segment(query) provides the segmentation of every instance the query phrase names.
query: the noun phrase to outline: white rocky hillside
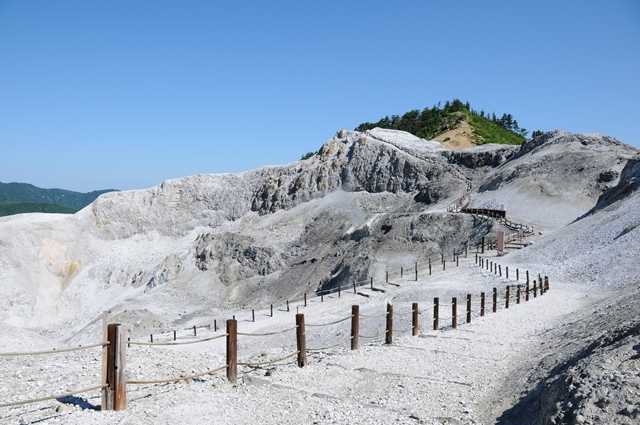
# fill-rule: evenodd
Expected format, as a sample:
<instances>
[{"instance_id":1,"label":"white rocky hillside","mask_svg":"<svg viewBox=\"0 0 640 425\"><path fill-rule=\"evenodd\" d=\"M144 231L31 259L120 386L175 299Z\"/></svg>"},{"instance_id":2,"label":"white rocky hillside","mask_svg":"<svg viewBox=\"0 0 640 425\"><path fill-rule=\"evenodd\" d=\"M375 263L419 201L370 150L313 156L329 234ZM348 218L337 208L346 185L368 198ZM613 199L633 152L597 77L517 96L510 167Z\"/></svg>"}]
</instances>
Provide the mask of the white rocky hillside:
<instances>
[{"instance_id":1,"label":"white rocky hillside","mask_svg":"<svg viewBox=\"0 0 640 425\"><path fill-rule=\"evenodd\" d=\"M471 182L476 206L499 199L520 221L539 223L550 214L565 223L591 209L602 191L617 184L620 170L636 150L609 138L552 132L523 146L485 145L462 151L449 151L434 141L424 141L404 132L376 129L365 133L341 131L308 160L236 174L200 175L167 181L150 189L105 194L74 216L31 214L0 219L0 320L15 327L48 328L68 321L71 333L107 310L121 321L142 327L183 320L202 314L214 314L216 309L258 306L301 296L303 292L332 287L371 277L381 278L385 266L463 247L467 240L477 241L492 229L492 221L466 215L444 213L448 204L464 194Z\"/></svg>"}]
</instances>

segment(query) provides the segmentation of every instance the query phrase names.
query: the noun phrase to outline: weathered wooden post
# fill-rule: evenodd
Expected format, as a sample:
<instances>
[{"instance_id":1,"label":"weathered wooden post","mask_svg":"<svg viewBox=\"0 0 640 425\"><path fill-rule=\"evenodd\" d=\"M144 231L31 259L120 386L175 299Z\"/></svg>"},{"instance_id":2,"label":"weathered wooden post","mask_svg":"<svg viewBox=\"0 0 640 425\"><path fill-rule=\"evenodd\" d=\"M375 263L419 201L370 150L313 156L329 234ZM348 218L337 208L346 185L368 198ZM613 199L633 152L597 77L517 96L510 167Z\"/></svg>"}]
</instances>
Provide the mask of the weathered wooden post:
<instances>
[{"instance_id":1,"label":"weathered wooden post","mask_svg":"<svg viewBox=\"0 0 640 425\"><path fill-rule=\"evenodd\" d=\"M454 297L452 299L452 328L457 328L457 299L458 298Z\"/></svg>"},{"instance_id":2,"label":"weathered wooden post","mask_svg":"<svg viewBox=\"0 0 640 425\"><path fill-rule=\"evenodd\" d=\"M289 312L290 312L289 301L290 300L286 300L286 311Z\"/></svg>"},{"instance_id":3,"label":"weathered wooden post","mask_svg":"<svg viewBox=\"0 0 640 425\"><path fill-rule=\"evenodd\" d=\"M214 332L217 332L217 321L218 320L214 319Z\"/></svg>"},{"instance_id":4,"label":"weathered wooden post","mask_svg":"<svg viewBox=\"0 0 640 425\"><path fill-rule=\"evenodd\" d=\"M432 271L432 269L431 258L428 259L429 274L431 277Z\"/></svg>"},{"instance_id":5,"label":"weathered wooden post","mask_svg":"<svg viewBox=\"0 0 640 425\"><path fill-rule=\"evenodd\" d=\"M307 298L308 296L306 291L304 294L304 305L306 308L308 304L307 302Z\"/></svg>"},{"instance_id":6,"label":"weathered wooden post","mask_svg":"<svg viewBox=\"0 0 640 425\"><path fill-rule=\"evenodd\" d=\"M520 269L516 268L516 280L519 281L519 270Z\"/></svg>"},{"instance_id":7,"label":"weathered wooden post","mask_svg":"<svg viewBox=\"0 0 640 425\"><path fill-rule=\"evenodd\" d=\"M530 271L526 270L526 283L528 284L530 282L529 277L529 272Z\"/></svg>"},{"instance_id":8,"label":"weathered wooden post","mask_svg":"<svg viewBox=\"0 0 640 425\"><path fill-rule=\"evenodd\" d=\"M125 374L126 359L127 333L126 329L120 324L107 324L107 340L108 344L106 352L106 365L105 374L103 381L105 386L102 393L102 405L105 410L114 410L118 411L126 409L127 405L126 379Z\"/></svg>"},{"instance_id":9,"label":"weathered wooden post","mask_svg":"<svg viewBox=\"0 0 640 425\"><path fill-rule=\"evenodd\" d=\"M321 296L321 302L325 301L324 300L324 293L322 293Z\"/></svg>"},{"instance_id":10,"label":"weathered wooden post","mask_svg":"<svg viewBox=\"0 0 640 425\"><path fill-rule=\"evenodd\" d=\"M549 280L548 276L545 276L545 291L548 291L550 289L549 286Z\"/></svg>"},{"instance_id":11,"label":"weathered wooden post","mask_svg":"<svg viewBox=\"0 0 640 425\"><path fill-rule=\"evenodd\" d=\"M480 316L484 316L485 314L485 292L481 292L480 297L481 297L480 302Z\"/></svg>"},{"instance_id":12,"label":"weathered wooden post","mask_svg":"<svg viewBox=\"0 0 640 425\"><path fill-rule=\"evenodd\" d=\"M475 253L475 265L479 264L478 263L478 255L479 254Z\"/></svg>"},{"instance_id":13,"label":"weathered wooden post","mask_svg":"<svg viewBox=\"0 0 640 425\"><path fill-rule=\"evenodd\" d=\"M529 301L529 297L530 289L529 284L527 281L525 288L525 302Z\"/></svg>"},{"instance_id":14,"label":"weathered wooden post","mask_svg":"<svg viewBox=\"0 0 640 425\"><path fill-rule=\"evenodd\" d=\"M459 267L459 256L456 256L456 267Z\"/></svg>"},{"instance_id":15,"label":"weathered wooden post","mask_svg":"<svg viewBox=\"0 0 640 425\"><path fill-rule=\"evenodd\" d=\"M150 334L150 342L153 343L154 342L153 335L154 334Z\"/></svg>"},{"instance_id":16,"label":"weathered wooden post","mask_svg":"<svg viewBox=\"0 0 640 425\"><path fill-rule=\"evenodd\" d=\"M386 324L385 340L385 344L392 344L393 334L393 308L392 304L388 303L387 305Z\"/></svg>"},{"instance_id":17,"label":"weathered wooden post","mask_svg":"<svg viewBox=\"0 0 640 425\"><path fill-rule=\"evenodd\" d=\"M506 279L508 280L509 278L509 268L507 265L505 268Z\"/></svg>"},{"instance_id":18,"label":"weathered wooden post","mask_svg":"<svg viewBox=\"0 0 640 425\"><path fill-rule=\"evenodd\" d=\"M444 259L444 255L442 258L442 261L443 271L447 270L446 269L446 260Z\"/></svg>"},{"instance_id":19,"label":"weathered wooden post","mask_svg":"<svg viewBox=\"0 0 640 425\"><path fill-rule=\"evenodd\" d=\"M467 294L466 315L466 323L470 323L471 321L471 294Z\"/></svg>"},{"instance_id":20,"label":"weathered wooden post","mask_svg":"<svg viewBox=\"0 0 640 425\"><path fill-rule=\"evenodd\" d=\"M237 380L237 321L233 319L228 319L226 322L226 351L227 367L226 372L228 381L235 384Z\"/></svg>"},{"instance_id":21,"label":"weathered wooden post","mask_svg":"<svg viewBox=\"0 0 640 425\"><path fill-rule=\"evenodd\" d=\"M358 350L359 334L359 305L352 305L351 328L351 350Z\"/></svg>"},{"instance_id":22,"label":"weathered wooden post","mask_svg":"<svg viewBox=\"0 0 640 425\"><path fill-rule=\"evenodd\" d=\"M481 253L484 254L485 252L485 239L486 238L482 237L481 244Z\"/></svg>"},{"instance_id":23,"label":"weathered wooden post","mask_svg":"<svg viewBox=\"0 0 640 425\"><path fill-rule=\"evenodd\" d=\"M521 285L517 285L516 296L516 303L519 304L520 304L521 298Z\"/></svg>"},{"instance_id":24,"label":"weathered wooden post","mask_svg":"<svg viewBox=\"0 0 640 425\"><path fill-rule=\"evenodd\" d=\"M419 307L418 303L412 303L412 336L418 336L420 332L419 317Z\"/></svg>"},{"instance_id":25,"label":"weathered wooden post","mask_svg":"<svg viewBox=\"0 0 640 425\"><path fill-rule=\"evenodd\" d=\"M173 330L173 340L176 341L177 339L177 331L175 330Z\"/></svg>"},{"instance_id":26,"label":"weathered wooden post","mask_svg":"<svg viewBox=\"0 0 640 425\"><path fill-rule=\"evenodd\" d=\"M273 317L273 304L271 304L270 307L270 316Z\"/></svg>"},{"instance_id":27,"label":"weathered wooden post","mask_svg":"<svg viewBox=\"0 0 640 425\"><path fill-rule=\"evenodd\" d=\"M508 285L506 286L505 303L505 309L507 309L509 308L510 294L510 286Z\"/></svg>"},{"instance_id":28,"label":"weathered wooden post","mask_svg":"<svg viewBox=\"0 0 640 425\"><path fill-rule=\"evenodd\" d=\"M535 280L533 280L533 297L536 298L537 296L537 281Z\"/></svg>"},{"instance_id":29,"label":"weathered wooden post","mask_svg":"<svg viewBox=\"0 0 640 425\"><path fill-rule=\"evenodd\" d=\"M195 324L193 327L193 332L194 336L197 336L197 329Z\"/></svg>"},{"instance_id":30,"label":"weathered wooden post","mask_svg":"<svg viewBox=\"0 0 640 425\"><path fill-rule=\"evenodd\" d=\"M499 263L498 268L499 277L502 277L502 271L501 266Z\"/></svg>"},{"instance_id":31,"label":"weathered wooden post","mask_svg":"<svg viewBox=\"0 0 640 425\"><path fill-rule=\"evenodd\" d=\"M400 277L402 280L403 276L403 267L401 264L400 269Z\"/></svg>"},{"instance_id":32,"label":"weathered wooden post","mask_svg":"<svg viewBox=\"0 0 640 425\"><path fill-rule=\"evenodd\" d=\"M386 271L385 272L385 283L389 283L389 274L388 270Z\"/></svg>"},{"instance_id":33,"label":"weathered wooden post","mask_svg":"<svg viewBox=\"0 0 640 425\"><path fill-rule=\"evenodd\" d=\"M255 322L255 309L252 309L252 322Z\"/></svg>"},{"instance_id":34,"label":"weathered wooden post","mask_svg":"<svg viewBox=\"0 0 640 425\"><path fill-rule=\"evenodd\" d=\"M370 285L372 291L374 288L374 284L373 277L370 277Z\"/></svg>"},{"instance_id":35,"label":"weathered wooden post","mask_svg":"<svg viewBox=\"0 0 640 425\"><path fill-rule=\"evenodd\" d=\"M435 296L434 300L433 313L433 330L437 330L438 328L439 314L439 298Z\"/></svg>"},{"instance_id":36,"label":"weathered wooden post","mask_svg":"<svg viewBox=\"0 0 640 425\"><path fill-rule=\"evenodd\" d=\"M299 367L304 367L306 364L306 350L305 331L305 327L304 314L300 313L296 315L296 340L298 353L297 354L297 363Z\"/></svg>"},{"instance_id":37,"label":"weathered wooden post","mask_svg":"<svg viewBox=\"0 0 640 425\"><path fill-rule=\"evenodd\" d=\"M497 288L494 287L493 290L493 302L492 309L493 313L496 313L497 309Z\"/></svg>"},{"instance_id":38,"label":"weathered wooden post","mask_svg":"<svg viewBox=\"0 0 640 425\"><path fill-rule=\"evenodd\" d=\"M353 290L354 294L357 294L357 287L355 281L353 284Z\"/></svg>"},{"instance_id":39,"label":"weathered wooden post","mask_svg":"<svg viewBox=\"0 0 640 425\"><path fill-rule=\"evenodd\" d=\"M418 264L419 263L415 262L415 280L417 283L418 279Z\"/></svg>"}]
</instances>

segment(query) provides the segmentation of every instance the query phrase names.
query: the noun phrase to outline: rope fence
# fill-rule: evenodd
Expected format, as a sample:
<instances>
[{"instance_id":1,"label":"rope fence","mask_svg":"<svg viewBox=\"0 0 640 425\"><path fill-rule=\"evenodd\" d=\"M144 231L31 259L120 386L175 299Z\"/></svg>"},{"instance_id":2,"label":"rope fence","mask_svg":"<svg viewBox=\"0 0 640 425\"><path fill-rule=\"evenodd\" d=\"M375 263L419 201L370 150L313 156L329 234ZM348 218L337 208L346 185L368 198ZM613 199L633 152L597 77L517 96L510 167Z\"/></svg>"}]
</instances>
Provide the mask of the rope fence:
<instances>
[{"instance_id":1,"label":"rope fence","mask_svg":"<svg viewBox=\"0 0 640 425\"><path fill-rule=\"evenodd\" d=\"M456 328L498 311L505 311L544 295L550 288L548 276L535 275L526 270L521 271L516 267L516 285L508 281L498 297L498 288L494 287L490 293L481 292L480 297L464 296L452 297L450 302L441 302L438 297L434 298L432 306L420 308L418 303L412 303L410 310L402 308L394 312L394 305L387 303L385 312L374 314L363 314L359 312L359 305L353 304L351 314L328 322L305 324L303 313L295 313L295 326L267 332L238 332L236 318L226 320L226 328L223 333L204 338L176 342L176 330L173 331L174 341L153 341L153 334L150 342L132 341L127 336L127 330L119 324L109 324L105 330L106 341L84 346L56 348L49 350L0 353L0 357L10 357L54 355L102 347L103 358L102 385L32 399L2 403L0 408L19 406L57 399L102 389L103 410L124 410L127 406L127 386L165 384L181 382L226 371L226 377L229 382L236 383L239 367L259 368L280 363L295 357L298 367L305 367L307 363L307 353L316 353L347 346L341 343L320 347L306 347L306 329L333 326L347 321L351 322L350 350L357 350L361 339L372 345L381 340L387 345L393 344L393 336L398 333L397 323L404 330L404 323L411 323L411 336L422 335L422 324L434 330ZM214 341L222 338L226 339L226 365L187 375L157 379L127 379L125 373L127 348L131 346L180 346ZM285 334L295 330L296 351L276 358L262 361L238 361L238 336L255 337L265 337ZM476 253L475 264L483 274L489 273L502 277L503 266ZM374 335L360 334L360 319L373 319L386 318L383 332L378 332ZM452 264L459 267L459 256L463 251L466 257L468 246L464 250L452 255ZM415 262L413 274L417 282L420 262ZM198 328L212 328L208 326L194 326L189 328L196 337ZM442 268L446 268L447 258L440 256ZM435 261L429 258L430 274ZM371 277L367 282L374 290L374 282ZM350 286L356 292L357 282ZM217 322L214 320L214 332L217 332ZM401 265L400 276L404 276L404 269ZM520 277L525 277L525 281L520 283ZM254 322L256 312L252 310ZM308 301L305 293L305 307ZM508 277L508 267L504 268ZM340 297L341 286L337 291ZM287 301L287 312L290 307Z\"/></svg>"}]
</instances>

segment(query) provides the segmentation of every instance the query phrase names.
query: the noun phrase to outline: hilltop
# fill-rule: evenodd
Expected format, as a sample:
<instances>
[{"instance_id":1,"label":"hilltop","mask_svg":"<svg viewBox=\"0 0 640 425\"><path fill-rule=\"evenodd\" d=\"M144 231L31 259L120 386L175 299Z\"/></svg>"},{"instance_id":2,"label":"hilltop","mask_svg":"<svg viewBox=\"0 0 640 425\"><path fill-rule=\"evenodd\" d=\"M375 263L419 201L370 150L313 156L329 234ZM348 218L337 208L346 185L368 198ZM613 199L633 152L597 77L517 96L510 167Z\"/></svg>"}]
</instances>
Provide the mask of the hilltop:
<instances>
[{"instance_id":1,"label":"hilltop","mask_svg":"<svg viewBox=\"0 0 640 425\"><path fill-rule=\"evenodd\" d=\"M527 130L521 127L511 114L506 113L499 117L494 114L474 110L468 102L464 103L460 100L454 99L441 106L440 104L420 110L412 110L401 115L386 116L375 122L364 122L356 127L356 131L366 131L377 127L381 128L406 131L420 138L437 140L443 143L448 147L454 149L462 149L478 145L491 143L520 145L525 142Z\"/></svg>"},{"instance_id":2,"label":"hilltop","mask_svg":"<svg viewBox=\"0 0 640 425\"><path fill-rule=\"evenodd\" d=\"M83 208L92 202L99 196L104 193L115 191L112 189L95 191L84 193L61 189L45 189L26 183L4 183L0 182L0 216L34 212L59 213L73 213Z\"/></svg>"}]
</instances>

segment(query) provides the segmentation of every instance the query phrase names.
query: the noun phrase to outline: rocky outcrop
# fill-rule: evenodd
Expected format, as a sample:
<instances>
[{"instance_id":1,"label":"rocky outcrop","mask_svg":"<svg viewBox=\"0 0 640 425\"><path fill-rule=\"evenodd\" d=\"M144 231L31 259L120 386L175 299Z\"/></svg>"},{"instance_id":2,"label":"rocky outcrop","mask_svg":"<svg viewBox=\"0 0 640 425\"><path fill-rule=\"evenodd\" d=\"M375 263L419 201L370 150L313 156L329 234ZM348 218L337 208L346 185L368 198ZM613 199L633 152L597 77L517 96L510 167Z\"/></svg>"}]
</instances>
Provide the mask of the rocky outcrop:
<instances>
[{"instance_id":1,"label":"rocky outcrop","mask_svg":"<svg viewBox=\"0 0 640 425\"><path fill-rule=\"evenodd\" d=\"M596 205L588 214L591 214L625 198L631 195L640 189L640 156L637 157L628 161L622 171L617 185L608 190L600 196ZM611 173L611 171L607 171L607 173Z\"/></svg>"}]
</instances>

